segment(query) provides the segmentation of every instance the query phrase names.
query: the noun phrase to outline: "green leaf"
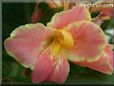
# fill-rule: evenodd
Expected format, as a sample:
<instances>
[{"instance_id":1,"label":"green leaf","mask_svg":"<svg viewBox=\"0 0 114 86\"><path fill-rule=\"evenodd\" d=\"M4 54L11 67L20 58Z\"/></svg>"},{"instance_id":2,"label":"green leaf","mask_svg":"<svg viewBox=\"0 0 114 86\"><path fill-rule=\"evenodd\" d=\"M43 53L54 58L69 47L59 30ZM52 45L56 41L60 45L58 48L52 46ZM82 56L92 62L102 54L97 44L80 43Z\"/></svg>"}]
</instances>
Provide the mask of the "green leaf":
<instances>
[{"instance_id":1,"label":"green leaf","mask_svg":"<svg viewBox=\"0 0 114 86\"><path fill-rule=\"evenodd\" d=\"M91 15L92 19L93 18L98 16L100 12L98 11L94 12L92 12Z\"/></svg>"},{"instance_id":2,"label":"green leaf","mask_svg":"<svg viewBox=\"0 0 114 86\"><path fill-rule=\"evenodd\" d=\"M114 28L114 24L112 23L114 23L114 19L110 19L110 20L103 21L105 22L101 24L101 28L104 30Z\"/></svg>"}]
</instances>

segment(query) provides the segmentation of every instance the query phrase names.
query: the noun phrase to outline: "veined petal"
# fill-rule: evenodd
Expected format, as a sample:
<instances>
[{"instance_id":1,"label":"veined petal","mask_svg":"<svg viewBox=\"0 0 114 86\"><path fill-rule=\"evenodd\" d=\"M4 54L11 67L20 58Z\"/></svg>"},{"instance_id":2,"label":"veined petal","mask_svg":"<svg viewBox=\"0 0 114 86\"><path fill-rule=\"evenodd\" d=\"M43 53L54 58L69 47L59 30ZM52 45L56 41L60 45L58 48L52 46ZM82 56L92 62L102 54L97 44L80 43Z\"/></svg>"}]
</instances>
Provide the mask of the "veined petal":
<instances>
[{"instance_id":1,"label":"veined petal","mask_svg":"<svg viewBox=\"0 0 114 86\"><path fill-rule=\"evenodd\" d=\"M64 55L60 54L61 55L57 55L54 60L55 62L54 67L51 74L50 75L47 80L48 81L52 81L58 83L65 83L63 82L67 79L69 72L69 64L67 59Z\"/></svg>"},{"instance_id":2,"label":"veined petal","mask_svg":"<svg viewBox=\"0 0 114 86\"><path fill-rule=\"evenodd\" d=\"M78 6L75 7L70 10L64 11L65 12L56 13L53 17L50 23L47 24L48 27L56 29L61 29L68 25L69 24L76 21L85 20L91 20L90 14L87 8L83 6L82 7Z\"/></svg>"},{"instance_id":3,"label":"veined petal","mask_svg":"<svg viewBox=\"0 0 114 86\"><path fill-rule=\"evenodd\" d=\"M68 0L61 0L63 4L64 10L68 10L70 6L72 1Z\"/></svg>"},{"instance_id":4,"label":"veined petal","mask_svg":"<svg viewBox=\"0 0 114 86\"><path fill-rule=\"evenodd\" d=\"M55 8L63 6L62 3L62 1L60 0L45 0L45 1L48 5L50 8Z\"/></svg>"},{"instance_id":5,"label":"veined petal","mask_svg":"<svg viewBox=\"0 0 114 86\"><path fill-rule=\"evenodd\" d=\"M29 24L23 25L17 28L11 33L10 37L6 39L4 44L5 46L5 48L8 54L13 57L21 64L25 67L29 68L31 67L32 69L34 65L36 60L42 49L43 44L41 44L45 41L43 40L46 40L50 33L48 29L46 29L42 24L36 23L38 24Z\"/></svg>"},{"instance_id":6,"label":"veined petal","mask_svg":"<svg viewBox=\"0 0 114 86\"><path fill-rule=\"evenodd\" d=\"M51 51L52 51L50 47L48 48L41 53L38 58L34 69L32 73L32 81L35 83L39 83L45 81L49 81L58 83L62 83L67 79L69 72L69 64L67 58L63 55L59 53L58 55L53 55Z\"/></svg>"},{"instance_id":7,"label":"veined petal","mask_svg":"<svg viewBox=\"0 0 114 86\"><path fill-rule=\"evenodd\" d=\"M35 68L32 73L32 79L33 83L39 83L45 81L52 72L53 66L53 61L51 57L51 56L50 52L51 54L50 50L47 50L43 52L38 58L36 63Z\"/></svg>"},{"instance_id":8,"label":"veined petal","mask_svg":"<svg viewBox=\"0 0 114 86\"><path fill-rule=\"evenodd\" d=\"M72 49L69 50L67 54L68 54L68 59L72 61L76 61L74 62L78 61L87 60L88 62L92 62L99 59L99 56L103 53L105 53L101 50L104 50L106 41L104 34L101 28L95 24L91 22L83 20L84 21L76 22L71 24L67 27L66 28L71 34L73 38L74 45L73 45Z\"/></svg>"},{"instance_id":9,"label":"veined petal","mask_svg":"<svg viewBox=\"0 0 114 86\"><path fill-rule=\"evenodd\" d=\"M100 59L94 62L90 62L84 61L80 62L76 62L74 63L85 67L86 67L99 71L106 74L112 74L114 67L113 61L114 57L113 59L114 52L112 52L111 48L108 44L105 49L106 54L106 58L105 59L103 54L100 58Z\"/></svg>"}]
</instances>

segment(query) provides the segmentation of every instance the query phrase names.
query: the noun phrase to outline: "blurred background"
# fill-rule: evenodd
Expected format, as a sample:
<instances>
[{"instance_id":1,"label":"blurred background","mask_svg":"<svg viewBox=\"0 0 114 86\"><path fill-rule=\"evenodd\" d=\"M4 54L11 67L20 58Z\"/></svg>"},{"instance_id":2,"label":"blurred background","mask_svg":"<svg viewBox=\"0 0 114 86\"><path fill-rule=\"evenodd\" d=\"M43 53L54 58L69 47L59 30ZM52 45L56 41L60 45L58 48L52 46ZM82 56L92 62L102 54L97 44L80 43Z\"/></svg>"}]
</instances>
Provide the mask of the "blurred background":
<instances>
[{"instance_id":1,"label":"blurred background","mask_svg":"<svg viewBox=\"0 0 114 86\"><path fill-rule=\"evenodd\" d=\"M16 84L32 84L30 77L31 71L30 69L27 69L22 66L15 60L7 54L4 48L4 41L16 27L32 22L31 20L32 14L33 14L36 3L4 3L6 2L2 3L2 32L3 30L2 38L2 47L3 45L2 54L2 84L7 84L11 85ZM71 83L78 84L89 84L87 83L96 84L114 84L114 74L112 75L106 75L96 71L86 68L77 66L71 63L70 72L68 79L66 80L65 84L73 84ZM43 2L39 4L40 11L41 9L43 13L44 11L43 16L36 22L40 22L46 25L48 21L49 22L54 14L63 10L63 8L62 7L51 9L50 8L46 3ZM113 32L114 26L114 20L113 18L109 20L107 20L103 23L102 23L101 27L105 33L107 38L107 41L112 44L114 43L113 37L114 38ZM45 82L41 84L56 84L54 83ZM94 13L90 15L93 17L94 17L98 14L96 13ZM94 2L98 0L93 0Z\"/></svg>"}]
</instances>

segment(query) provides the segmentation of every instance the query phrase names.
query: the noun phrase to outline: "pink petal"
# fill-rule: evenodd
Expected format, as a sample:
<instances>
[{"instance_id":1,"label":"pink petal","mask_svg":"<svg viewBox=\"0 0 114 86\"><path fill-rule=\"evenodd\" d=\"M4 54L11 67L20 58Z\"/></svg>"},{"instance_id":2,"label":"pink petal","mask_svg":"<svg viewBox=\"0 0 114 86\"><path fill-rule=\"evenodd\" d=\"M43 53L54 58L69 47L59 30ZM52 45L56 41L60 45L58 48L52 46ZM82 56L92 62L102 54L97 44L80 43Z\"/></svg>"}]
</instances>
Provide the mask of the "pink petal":
<instances>
[{"instance_id":1,"label":"pink petal","mask_svg":"<svg viewBox=\"0 0 114 86\"><path fill-rule=\"evenodd\" d=\"M62 83L67 79L69 72L69 64L67 58L61 54L54 56L53 57L50 51L50 49L48 49L46 50L42 53L41 54L38 58L36 63L35 68L32 73L32 81L35 83L39 83L45 81L49 81L58 83Z\"/></svg>"},{"instance_id":2,"label":"pink petal","mask_svg":"<svg viewBox=\"0 0 114 86\"><path fill-rule=\"evenodd\" d=\"M95 70L99 71L106 74L112 74L114 66L113 61L113 53L110 48L110 46L106 46L105 53L106 51L107 56L106 57L102 56L101 55L100 59L94 62L90 62L84 61L80 62L76 62L74 63L82 66L87 67L88 67Z\"/></svg>"},{"instance_id":3,"label":"pink petal","mask_svg":"<svg viewBox=\"0 0 114 86\"><path fill-rule=\"evenodd\" d=\"M82 6L83 7L77 6L75 7L70 10L65 11L60 13L55 14L52 19L50 23L47 24L49 28L50 27L56 29L61 29L68 25L69 24L76 21L85 20L91 20L91 18L89 12L86 7Z\"/></svg>"},{"instance_id":4,"label":"pink petal","mask_svg":"<svg viewBox=\"0 0 114 86\"><path fill-rule=\"evenodd\" d=\"M5 40L5 48L8 54L16 59L20 63L24 66L28 68L31 67L32 69L37 58L41 51L43 45L41 44L45 41L43 40L46 40L50 33L42 24L27 24L22 26L21 26L15 29L11 34L9 38Z\"/></svg>"},{"instance_id":5,"label":"pink petal","mask_svg":"<svg viewBox=\"0 0 114 86\"><path fill-rule=\"evenodd\" d=\"M58 83L65 83L63 82L67 79L69 72L69 65L68 61L66 57L62 55L58 55L56 58L54 68L51 74L47 80L48 81L52 81Z\"/></svg>"},{"instance_id":6,"label":"pink petal","mask_svg":"<svg viewBox=\"0 0 114 86\"><path fill-rule=\"evenodd\" d=\"M81 61L86 59L87 61L91 62L96 60L99 59L99 54L100 56L102 52L103 53L102 51L105 47L104 48L105 44L105 37L103 32L101 28L95 24L91 22L87 21L83 20L85 21L76 22L72 24L65 28L69 30L72 36L74 41L74 45L73 46L68 52L70 52L70 54L68 53L69 54L68 59L72 61Z\"/></svg>"},{"instance_id":7,"label":"pink petal","mask_svg":"<svg viewBox=\"0 0 114 86\"><path fill-rule=\"evenodd\" d=\"M36 63L35 68L32 73L32 79L33 83L39 83L45 81L48 77L52 71L53 67L53 62L51 58L50 57L50 51L48 50L46 51L44 51L38 58Z\"/></svg>"},{"instance_id":8,"label":"pink petal","mask_svg":"<svg viewBox=\"0 0 114 86\"><path fill-rule=\"evenodd\" d=\"M36 3L34 11L32 15L32 19L31 17L32 23L34 23L38 22L43 15L43 12L39 9L39 5L40 1L38 0L36 2Z\"/></svg>"}]
</instances>

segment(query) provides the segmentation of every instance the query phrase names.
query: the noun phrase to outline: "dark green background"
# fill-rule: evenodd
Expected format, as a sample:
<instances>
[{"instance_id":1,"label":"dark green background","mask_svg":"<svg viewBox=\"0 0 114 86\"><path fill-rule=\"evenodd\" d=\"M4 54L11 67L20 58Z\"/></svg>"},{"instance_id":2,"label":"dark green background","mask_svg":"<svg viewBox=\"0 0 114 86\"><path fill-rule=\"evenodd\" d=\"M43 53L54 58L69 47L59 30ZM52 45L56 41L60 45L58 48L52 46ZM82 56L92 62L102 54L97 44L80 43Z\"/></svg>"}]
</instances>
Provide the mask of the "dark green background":
<instances>
[{"instance_id":1,"label":"dark green background","mask_svg":"<svg viewBox=\"0 0 114 86\"><path fill-rule=\"evenodd\" d=\"M35 3L2 3L2 21L3 39L3 43L6 38L9 37L10 33L17 27L24 24L29 23L31 23L31 16L34 9ZM11 57L7 54L4 48L4 44L3 46L2 67L2 80L3 84L22 84L26 83L25 84L29 83L32 84L30 77L30 75L31 71L28 69L26 69L23 67ZM71 64L69 77L68 78L65 83L68 84L68 83L73 84L71 83L78 84L114 84L114 74L112 75L106 75L96 71L74 65L75 64ZM54 13L58 12L62 10L62 8L54 9L55 10L49 9L49 8L46 4L42 3L41 5L40 3L40 7L44 13L44 16L38 21L45 24L50 21L51 17L55 14ZM101 29L109 29L107 28L112 27L112 21L113 23L112 19L111 21L105 21L107 22L103 24L105 25L102 25L103 28ZM54 83L50 83L45 82L41 84L56 84ZM111 40L110 43L112 43ZM108 24L106 23L108 22Z\"/></svg>"}]
</instances>

